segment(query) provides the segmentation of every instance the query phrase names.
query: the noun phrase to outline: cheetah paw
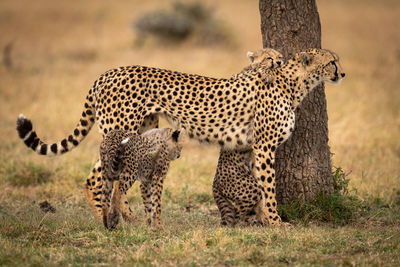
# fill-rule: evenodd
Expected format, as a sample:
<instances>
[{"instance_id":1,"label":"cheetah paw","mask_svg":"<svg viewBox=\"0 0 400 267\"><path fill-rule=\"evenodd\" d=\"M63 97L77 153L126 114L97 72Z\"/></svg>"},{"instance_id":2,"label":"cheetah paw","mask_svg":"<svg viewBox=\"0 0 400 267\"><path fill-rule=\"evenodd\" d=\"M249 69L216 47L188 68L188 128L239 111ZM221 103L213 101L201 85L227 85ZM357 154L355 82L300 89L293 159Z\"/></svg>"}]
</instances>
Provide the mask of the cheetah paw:
<instances>
[{"instance_id":1,"label":"cheetah paw","mask_svg":"<svg viewBox=\"0 0 400 267\"><path fill-rule=\"evenodd\" d=\"M119 222L119 214L114 212L110 212L107 218L107 226L108 230L115 230Z\"/></svg>"}]
</instances>

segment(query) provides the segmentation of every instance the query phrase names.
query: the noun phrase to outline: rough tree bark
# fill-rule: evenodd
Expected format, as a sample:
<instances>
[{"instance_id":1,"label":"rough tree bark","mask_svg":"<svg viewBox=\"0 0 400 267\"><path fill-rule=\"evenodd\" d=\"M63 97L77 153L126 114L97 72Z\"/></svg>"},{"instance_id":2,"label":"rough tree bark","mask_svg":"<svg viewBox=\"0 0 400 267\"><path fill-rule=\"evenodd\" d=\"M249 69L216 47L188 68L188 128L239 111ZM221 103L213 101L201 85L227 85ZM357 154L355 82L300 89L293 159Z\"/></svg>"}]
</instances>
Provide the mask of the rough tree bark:
<instances>
[{"instance_id":1,"label":"rough tree bark","mask_svg":"<svg viewBox=\"0 0 400 267\"><path fill-rule=\"evenodd\" d=\"M296 112L296 119L295 130L290 139L277 150L275 167L276 173L277 203L287 203L302 196L306 201L322 191L331 192L333 188L333 182L331 170L330 151L328 144L328 135L326 101L323 85L318 87L304 99L301 105ZM271 47L281 52L286 59L298 52L312 47L321 48L321 27L317 8L315 0L260 0L259 5L261 17L261 28L264 47Z\"/></svg>"}]
</instances>

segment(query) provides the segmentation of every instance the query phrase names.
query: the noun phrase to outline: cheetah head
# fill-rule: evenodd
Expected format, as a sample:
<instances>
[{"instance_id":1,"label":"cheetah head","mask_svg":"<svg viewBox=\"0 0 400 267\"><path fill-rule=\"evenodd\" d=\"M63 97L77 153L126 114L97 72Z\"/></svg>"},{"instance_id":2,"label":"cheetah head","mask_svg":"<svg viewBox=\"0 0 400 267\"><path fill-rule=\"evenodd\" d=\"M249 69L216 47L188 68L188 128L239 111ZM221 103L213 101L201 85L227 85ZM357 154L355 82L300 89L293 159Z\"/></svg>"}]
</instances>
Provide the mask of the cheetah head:
<instances>
[{"instance_id":1,"label":"cheetah head","mask_svg":"<svg viewBox=\"0 0 400 267\"><path fill-rule=\"evenodd\" d=\"M170 139L169 137L167 141L168 147L169 160L174 160L180 157L180 155L182 148L180 133L180 130L175 130L169 129L170 135Z\"/></svg>"},{"instance_id":2,"label":"cheetah head","mask_svg":"<svg viewBox=\"0 0 400 267\"><path fill-rule=\"evenodd\" d=\"M268 69L275 68L277 68L283 65L283 55L277 51L271 48L266 48L251 52L252 51L247 52L247 56L249 59L252 67L258 66L259 67L264 67Z\"/></svg>"},{"instance_id":3,"label":"cheetah head","mask_svg":"<svg viewBox=\"0 0 400 267\"><path fill-rule=\"evenodd\" d=\"M180 157L180 154L182 147L181 133L180 130L174 130L170 128L155 128L157 129L153 129L149 130L142 134L143 137L154 138L158 138L162 143L166 143L167 146L166 151L170 161L174 160ZM154 155L158 154L158 150L161 148L160 143L157 142L155 145L156 145Z\"/></svg>"},{"instance_id":4,"label":"cheetah head","mask_svg":"<svg viewBox=\"0 0 400 267\"><path fill-rule=\"evenodd\" d=\"M300 64L300 69L309 73L308 77L317 81L326 81L335 83L339 83L345 76L345 73L343 72L339 62L339 57L333 52L328 50L322 49L317 49L309 49L303 52L296 54L295 58Z\"/></svg>"}]
</instances>

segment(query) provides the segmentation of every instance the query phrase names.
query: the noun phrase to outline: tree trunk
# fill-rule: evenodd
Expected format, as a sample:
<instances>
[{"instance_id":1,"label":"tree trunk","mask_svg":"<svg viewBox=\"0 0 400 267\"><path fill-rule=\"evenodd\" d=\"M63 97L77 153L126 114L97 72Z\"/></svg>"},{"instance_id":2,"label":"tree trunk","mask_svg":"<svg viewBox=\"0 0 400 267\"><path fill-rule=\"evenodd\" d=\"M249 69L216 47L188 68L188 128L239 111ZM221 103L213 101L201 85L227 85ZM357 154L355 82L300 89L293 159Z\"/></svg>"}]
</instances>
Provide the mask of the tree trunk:
<instances>
[{"instance_id":1,"label":"tree trunk","mask_svg":"<svg viewBox=\"0 0 400 267\"><path fill-rule=\"evenodd\" d=\"M276 172L277 203L287 203L300 197L308 200L322 191L333 192L333 182L331 170L330 151L328 144L327 110L324 85L318 87L304 99L302 103L296 111L296 117L295 130L290 138L277 149L275 166ZM264 47L271 47L282 53L286 59L298 52L310 48L321 48L321 26L315 0L260 0L261 28Z\"/></svg>"}]
</instances>

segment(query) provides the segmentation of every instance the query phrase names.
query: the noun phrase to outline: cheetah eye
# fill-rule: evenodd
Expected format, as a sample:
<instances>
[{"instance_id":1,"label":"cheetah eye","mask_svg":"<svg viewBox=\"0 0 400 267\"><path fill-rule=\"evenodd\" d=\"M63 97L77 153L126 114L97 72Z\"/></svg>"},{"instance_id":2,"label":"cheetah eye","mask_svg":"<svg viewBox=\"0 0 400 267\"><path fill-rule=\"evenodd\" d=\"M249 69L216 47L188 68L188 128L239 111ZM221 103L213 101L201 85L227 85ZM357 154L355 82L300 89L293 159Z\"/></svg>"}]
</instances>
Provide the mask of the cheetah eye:
<instances>
[{"instance_id":1,"label":"cheetah eye","mask_svg":"<svg viewBox=\"0 0 400 267\"><path fill-rule=\"evenodd\" d=\"M267 57L268 60L273 60L272 57Z\"/></svg>"}]
</instances>

